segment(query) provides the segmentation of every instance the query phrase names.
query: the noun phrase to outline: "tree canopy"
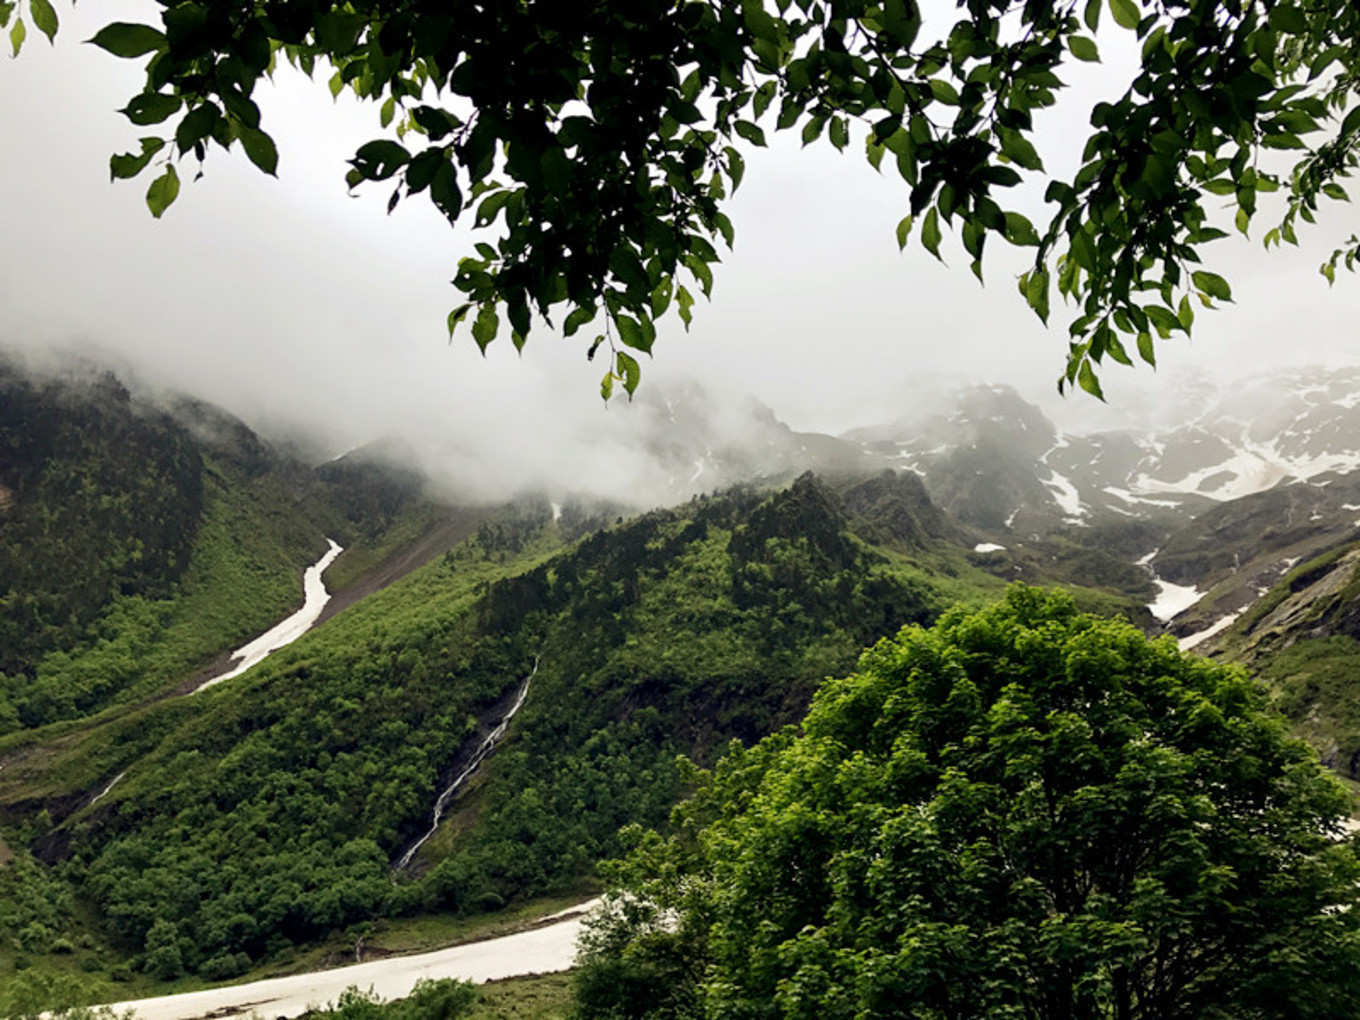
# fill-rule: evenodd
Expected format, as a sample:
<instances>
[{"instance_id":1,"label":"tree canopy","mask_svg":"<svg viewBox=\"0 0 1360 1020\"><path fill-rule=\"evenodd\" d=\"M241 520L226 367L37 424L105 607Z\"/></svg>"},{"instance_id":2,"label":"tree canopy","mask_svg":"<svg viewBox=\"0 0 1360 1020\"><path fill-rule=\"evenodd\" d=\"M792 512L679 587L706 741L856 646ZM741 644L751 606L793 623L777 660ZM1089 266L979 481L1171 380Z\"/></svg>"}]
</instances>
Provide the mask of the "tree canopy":
<instances>
[{"instance_id":1,"label":"tree canopy","mask_svg":"<svg viewBox=\"0 0 1360 1020\"><path fill-rule=\"evenodd\" d=\"M634 0L626 4L461 0L424 6L393 0L163 0L160 25L112 22L92 39L111 54L146 61L145 86L122 111L148 132L138 150L111 158L114 178L153 174L146 201L158 217L179 193L181 162L238 145L263 172L276 173L278 154L252 95L281 58L377 104L384 135L357 148L347 176L351 187L387 181L390 207L425 195L451 223L467 219L489 232L459 264L453 282L464 298L448 316L450 332L466 321L483 350L508 322L512 343L522 347L538 315L570 335L592 325L589 353L609 352L603 391L638 385L638 353L651 353L658 318L673 308L688 326L695 287L709 294L719 246L734 242L725 204L745 173L744 148L764 145L768 130L798 131L806 144L861 145L874 168L901 176L906 191L897 236L904 247L912 235L938 257L946 228L952 228L980 278L989 239L1033 249L1033 265L1018 281L1025 301L1047 321L1054 291L1074 308L1064 380L1100 395L1096 366L1106 359L1155 363L1155 339L1191 330L1197 305L1232 299L1229 283L1202 265L1202 250L1231 224L1248 232L1263 194L1282 192L1281 218L1263 235L1267 245L1295 241L1298 220L1312 221L1323 198L1345 198L1340 183L1355 167L1360 111L1353 106L1360 60L1360 9L1350 0L959 0L952 12L909 0ZM1099 31L1132 31L1141 43L1141 67L1123 97L1095 105L1080 167L1068 180L1048 172L1036 140L1036 114L1060 101L1066 64L1100 60ZM17 53L31 25L51 37L59 19L49 0L0 0L0 19ZM1037 224L1008 206L1025 183L1043 187L1049 218ZM1322 267L1329 278L1360 253L1354 238Z\"/></svg>"},{"instance_id":2,"label":"tree canopy","mask_svg":"<svg viewBox=\"0 0 1360 1020\"><path fill-rule=\"evenodd\" d=\"M1242 670L1181 654L1170 638L1150 641L1130 625L1077 613L1066 596L1016 586L1002 603L981 612L951 611L931 631L912 626L865 653L857 674L822 687L802 727L728 755L677 810L672 835L646 834L616 875L625 893L588 939L579 997L583 1016L743 1018L1159 1018L1355 1017L1360 951L1356 855L1341 833L1347 796L1304 744L1289 738Z\"/></svg>"}]
</instances>

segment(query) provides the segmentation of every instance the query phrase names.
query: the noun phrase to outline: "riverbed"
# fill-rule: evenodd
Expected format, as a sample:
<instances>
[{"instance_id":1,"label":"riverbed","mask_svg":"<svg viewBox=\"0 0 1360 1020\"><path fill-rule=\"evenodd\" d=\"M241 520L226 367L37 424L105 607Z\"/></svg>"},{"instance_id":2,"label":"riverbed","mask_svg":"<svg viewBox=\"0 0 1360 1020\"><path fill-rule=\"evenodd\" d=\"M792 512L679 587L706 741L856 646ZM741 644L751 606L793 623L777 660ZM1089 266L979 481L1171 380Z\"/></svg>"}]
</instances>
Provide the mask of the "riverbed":
<instances>
[{"instance_id":1,"label":"riverbed","mask_svg":"<svg viewBox=\"0 0 1360 1020\"><path fill-rule=\"evenodd\" d=\"M386 1001L407 997L420 979L455 978L478 982L567 970L573 966L583 915L596 901L589 901L553 916L563 918L524 932L421 954L394 957L328 970L263 980L240 985L113 1004L116 1013L132 1010L140 1020L230 1020L255 1014L264 1019L299 1016L310 1009L334 1003L347 987L370 990Z\"/></svg>"}]
</instances>

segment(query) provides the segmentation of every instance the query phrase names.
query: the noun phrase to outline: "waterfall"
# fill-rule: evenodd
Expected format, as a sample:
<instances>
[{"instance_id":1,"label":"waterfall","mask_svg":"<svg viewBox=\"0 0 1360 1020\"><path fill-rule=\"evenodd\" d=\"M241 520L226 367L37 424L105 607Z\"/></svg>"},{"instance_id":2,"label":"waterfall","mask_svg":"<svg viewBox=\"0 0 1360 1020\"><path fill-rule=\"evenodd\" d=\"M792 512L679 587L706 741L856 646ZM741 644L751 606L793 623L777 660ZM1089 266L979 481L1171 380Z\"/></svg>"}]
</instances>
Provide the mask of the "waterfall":
<instances>
[{"instance_id":1,"label":"waterfall","mask_svg":"<svg viewBox=\"0 0 1360 1020\"><path fill-rule=\"evenodd\" d=\"M504 736L511 720L525 701L530 684L538 669L538 659L527 677L507 713L481 743L467 765L460 771L440 794L435 803L430 828L399 859L393 870L404 870L422 845L435 834L441 822L445 811L466 780L471 776Z\"/></svg>"}]
</instances>

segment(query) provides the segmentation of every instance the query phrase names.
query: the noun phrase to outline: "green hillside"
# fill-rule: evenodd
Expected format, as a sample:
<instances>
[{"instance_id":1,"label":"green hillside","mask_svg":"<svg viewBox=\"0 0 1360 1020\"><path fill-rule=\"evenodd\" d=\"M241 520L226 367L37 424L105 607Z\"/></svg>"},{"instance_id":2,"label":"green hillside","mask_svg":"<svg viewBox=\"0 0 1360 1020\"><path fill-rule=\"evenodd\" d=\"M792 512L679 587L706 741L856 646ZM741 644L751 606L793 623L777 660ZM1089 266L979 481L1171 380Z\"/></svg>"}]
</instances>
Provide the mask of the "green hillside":
<instances>
[{"instance_id":1,"label":"green hillside","mask_svg":"<svg viewBox=\"0 0 1360 1020\"><path fill-rule=\"evenodd\" d=\"M137 980L232 976L338 931L383 917L430 912L475 912L592 883L595 862L618 853L617 830L626 823L661 824L682 788L679 753L705 763L734 739L748 743L800 718L817 683L851 667L863 646L909 622L930 622L952 603L993 598L1005 582L973 564L912 478L836 492L807 475L772 495L738 490L607 528L567 548L546 504L504 512L446 555L350 609L237 680L194 697L155 701L63 730L0 773L0 802L14 846L39 854L45 875L79 906L45 948L80 937L106 948L87 957ZM392 863L427 826L431 806L458 759L532 673L531 689L502 749L490 759L406 872L393 874ZM1090 602L1135 612L1137 600L1110 591L1089 593Z\"/></svg>"}]
</instances>

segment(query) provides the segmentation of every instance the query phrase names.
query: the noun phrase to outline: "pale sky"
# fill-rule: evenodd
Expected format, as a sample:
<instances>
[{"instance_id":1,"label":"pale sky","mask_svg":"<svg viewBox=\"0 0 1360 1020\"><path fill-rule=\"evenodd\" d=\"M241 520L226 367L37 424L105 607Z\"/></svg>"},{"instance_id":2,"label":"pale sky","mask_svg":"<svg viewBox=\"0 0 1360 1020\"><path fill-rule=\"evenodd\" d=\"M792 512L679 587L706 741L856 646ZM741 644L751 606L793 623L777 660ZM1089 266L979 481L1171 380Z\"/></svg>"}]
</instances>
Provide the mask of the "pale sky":
<instances>
[{"instance_id":1,"label":"pale sky","mask_svg":"<svg viewBox=\"0 0 1360 1020\"><path fill-rule=\"evenodd\" d=\"M586 363L584 334L569 341L536 330L522 358L503 340L483 359L465 334L448 345L443 318L460 297L448 282L469 241L418 200L387 216L381 186L356 198L345 193L344 160L362 142L379 135L376 110L332 101L324 85L287 70L256 94L280 151L279 179L265 178L239 154L211 153L202 180L189 184L160 222L142 203L148 179L110 183L107 156L135 148L139 131L116 112L138 88L140 68L82 43L106 20L136 20L138 4L85 1L58 9L65 23L54 48L33 32L19 60L0 57L0 190L0 343L40 352L80 343L115 353L149 381L204 395L264 428L317 429L332 453L383 435L403 435L487 492L504 492L534 480L610 491L644 481L649 470L633 439L627 402L603 406L597 394L601 365ZM1258 242L1221 242L1213 263L1235 286L1237 305L1199 318L1195 340L1163 342L1159 372L1107 368L1108 409L1081 395L1059 402L1054 391L1065 353L1065 318L1057 306L1047 331L1023 304L1012 285L1024 256L990 252L986 289L974 282L965 257L947 236L947 269L916 247L899 254L893 228L905 211L906 187L869 169L857 147L844 155L781 138L772 151L749 153L746 181L730 209L737 246L718 269L713 302L696 304L692 331L666 320L642 385L664 387L694 376L727 397L753 393L794 428L832 431L897 417L940 382L1008 382L1061 421L1085 429L1121 426L1205 371L1232 375L1321 362L1355 362L1360 281L1340 278L1330 291L1316 269L1326 250L1360 227L1351 208L1308 237L1309 248L1264 255ZM1114 92L1126 65L1113 54L1083 81L1073 108ZM1074 159L1086 113L1068 107L1046 125L1051 144Z\"/></svg>"}]
</instances>

